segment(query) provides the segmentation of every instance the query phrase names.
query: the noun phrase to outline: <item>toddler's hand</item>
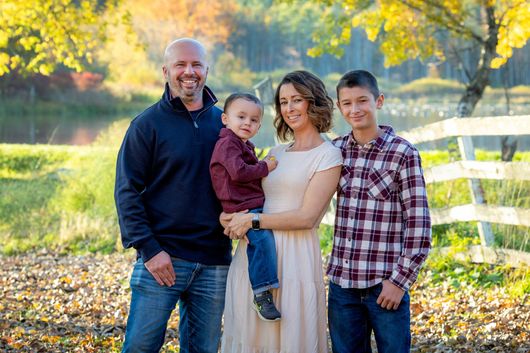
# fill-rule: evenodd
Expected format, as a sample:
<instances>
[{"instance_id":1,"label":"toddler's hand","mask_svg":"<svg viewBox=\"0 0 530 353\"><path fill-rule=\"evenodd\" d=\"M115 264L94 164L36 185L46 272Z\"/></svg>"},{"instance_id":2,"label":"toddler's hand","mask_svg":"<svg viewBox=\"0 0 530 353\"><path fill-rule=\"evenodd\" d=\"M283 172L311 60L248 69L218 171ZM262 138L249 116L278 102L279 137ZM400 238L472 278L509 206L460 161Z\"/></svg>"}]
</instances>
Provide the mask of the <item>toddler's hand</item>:
<instances>
[{"instance_id":1,"label":"toddler's hand","mask_svg":"<svg viewBox=\"0 0 530 353\"><path fill-rule=\"evenodd\" d=\"M263 160L267 163L268 171L270 172L274 170L277 167L278 163L278 162L274 156L268 156Z\"/></svg>"}]
</instances>

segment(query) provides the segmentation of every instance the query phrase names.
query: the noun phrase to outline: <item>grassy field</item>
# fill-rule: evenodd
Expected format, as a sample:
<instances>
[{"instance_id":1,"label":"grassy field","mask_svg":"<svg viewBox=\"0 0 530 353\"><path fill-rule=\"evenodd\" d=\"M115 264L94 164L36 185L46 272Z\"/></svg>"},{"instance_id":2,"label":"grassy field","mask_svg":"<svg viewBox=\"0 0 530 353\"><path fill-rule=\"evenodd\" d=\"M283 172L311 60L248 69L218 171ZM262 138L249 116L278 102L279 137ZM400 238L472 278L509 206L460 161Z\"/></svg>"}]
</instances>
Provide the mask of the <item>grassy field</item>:
<instances>
[{"instance_id":1,"label":"grassy field","mask_svg":"<svg viewBox=\"0 0 530 353\"><path fill-rule=\"evenodd\" d=\"M0 235L2 239L0 253L13 254L44 248L53 249L60 252L100 252L107 253L121 250L113 198L113 193L116 153L127 121L114 123L93 145L80 147L68 146L34 145L0 145ZM530 183L522 181L499 181L489 180L483 182L486 198L490 204L530 208ZM469 203L470 199L466 179L432 184L428 187L429 202L432 209ZM434 245L446 246L454 242L478 243L478 237L475 225L471 223L458 223L433 227ZM529 228L504 225L493 225L497 246L521 250L530 251ZM422 153L424 167L443 164L450 160L446 151L427 151ZM328 254L331 244L332 228L322 226L321 230L323 251ZM499 153L477 151L478 160L499 160ZM530 153L516 153L514 161L530 161Z\"/></svg>"}]
</instances>

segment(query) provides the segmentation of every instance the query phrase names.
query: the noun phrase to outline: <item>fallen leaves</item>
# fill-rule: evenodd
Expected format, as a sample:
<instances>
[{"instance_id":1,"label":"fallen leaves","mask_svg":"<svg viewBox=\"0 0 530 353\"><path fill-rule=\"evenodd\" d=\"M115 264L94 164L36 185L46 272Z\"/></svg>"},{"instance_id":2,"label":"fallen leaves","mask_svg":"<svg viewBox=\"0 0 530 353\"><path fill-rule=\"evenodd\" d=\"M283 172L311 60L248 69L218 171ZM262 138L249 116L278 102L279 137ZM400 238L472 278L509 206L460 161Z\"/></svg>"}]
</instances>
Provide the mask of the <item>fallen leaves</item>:
<instances>
[{"instance_id":1,"label":"fallen leaves","mask_svg":"<svg viewBox=\"0 0 530 353\"><path fill-rule=\"evenodd\" d=\"M30 254L12 257L3 257L0 272L0 290L2 300L0 306L0 351L5 352L118 352L121 348L130 298L128 281L134 260L132 252L126 254L73 256L59 256L43 252L38 254ZM178 317L175 313L171 320L169 332L177 328ZM176 333L170 332L169 339L177 342Z\"/></svg>"},{"instance_id":2,"label":"fallen leaves","mask_svg":"<svg viewBox=\"0 0 530 353\"><path fill-rule=\"evenodd\" d=\"M0 352L119 352L122 344L130 296L128 283L134 260L134 253L130 251L125 254L73 256L60 256L44 252L11 257L1 257L0 279ZM413 352L449 353L454 352L485 352L530 353L530 301L527 294L521 298L510 296L506 287L478 288L466 282L453 286L450 278L444 281L432 281L432 275L427 270L411 292ZM175 312L170 321L163 352L178 352L178 316Z\"/></svg>"},{"instance_id":3,"label":"fallen leaves","mask_svg":"<svg viewBox=\"0 0 530 353\"><path fill-rule=\"evenodd\" d=\"M523 353L530 352L530 305L526 302L526 298L511 298L504 287L480 288L469 285L461 284L456 288L444 282L441 286L431 286L429 282L429 276L424 276L420 281L411 294L412 299L411 310L413 314L412 321L413 347L412 352L484 352Z\"/></svg>"}]
</instances>

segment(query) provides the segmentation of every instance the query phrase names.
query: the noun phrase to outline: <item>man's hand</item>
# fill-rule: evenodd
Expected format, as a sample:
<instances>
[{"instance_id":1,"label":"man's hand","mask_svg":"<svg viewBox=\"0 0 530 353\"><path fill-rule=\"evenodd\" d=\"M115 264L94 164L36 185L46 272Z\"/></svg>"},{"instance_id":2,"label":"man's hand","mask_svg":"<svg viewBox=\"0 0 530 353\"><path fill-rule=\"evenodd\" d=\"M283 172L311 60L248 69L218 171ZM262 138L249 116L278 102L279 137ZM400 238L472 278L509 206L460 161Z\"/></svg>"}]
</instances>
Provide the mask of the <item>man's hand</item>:
<instances>
[{"instance_id":1,"label":"man's hand","mask_svg":"<svg viewBox=\"0 0 530 353\"><path fill-rule=\"evenodd\" d=\"M175 284L176 277L170 256L164 251L162 251L150 259L144 264L147 269L153 276L159 285L171 286Z\"/></svg>"},{"instance_id":2,"label":"man's hand","mask_svg":"<svg viewBox=\"0 0 530 353\"><path fill-rule=\"evenodd\" d=\"M388 280L383 280L382 285L383 287L381 293L378 298L377 302L382 308L390 310L396 310L398 307L405 292L405 291L398 287Z\"/></svg>"}]
</instances>

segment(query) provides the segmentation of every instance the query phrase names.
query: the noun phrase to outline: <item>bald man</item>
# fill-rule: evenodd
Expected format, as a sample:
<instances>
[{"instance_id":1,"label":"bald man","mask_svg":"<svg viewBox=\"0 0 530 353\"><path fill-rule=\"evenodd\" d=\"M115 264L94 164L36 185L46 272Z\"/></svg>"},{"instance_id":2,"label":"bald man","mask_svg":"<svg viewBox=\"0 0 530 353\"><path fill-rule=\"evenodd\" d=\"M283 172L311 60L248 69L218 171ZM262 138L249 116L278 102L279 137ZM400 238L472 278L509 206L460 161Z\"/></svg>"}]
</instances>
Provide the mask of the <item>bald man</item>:
<instances>
[{"instance_id":1,"label":"bald man","mask_svg":"<svg viewBox=\"0 0 530 353\"><path fill-rule=\"evenodd\" d=\"M209 172L209 162L222 125L220 108L213 106L218 102L212 91L205 85L208 73L207 53L203 45L196 40L185 38L171 42L165 50L162 70L166 82L164 94L157 103L148 108L133 120L125 136L118 155L115 190L115 199L124 248L136 248L137 256L130 282L132 294L123 352L158 352L163 344L168 319L178 302L180 312L179 333L181 353L217 352L219 342L227 273L231 257L231 245L219 222L221 207L212 188Z\"/></svg>"}]
</instances>

